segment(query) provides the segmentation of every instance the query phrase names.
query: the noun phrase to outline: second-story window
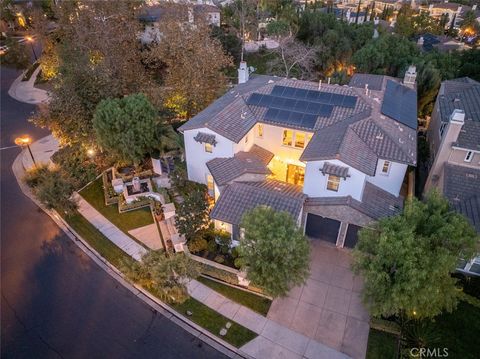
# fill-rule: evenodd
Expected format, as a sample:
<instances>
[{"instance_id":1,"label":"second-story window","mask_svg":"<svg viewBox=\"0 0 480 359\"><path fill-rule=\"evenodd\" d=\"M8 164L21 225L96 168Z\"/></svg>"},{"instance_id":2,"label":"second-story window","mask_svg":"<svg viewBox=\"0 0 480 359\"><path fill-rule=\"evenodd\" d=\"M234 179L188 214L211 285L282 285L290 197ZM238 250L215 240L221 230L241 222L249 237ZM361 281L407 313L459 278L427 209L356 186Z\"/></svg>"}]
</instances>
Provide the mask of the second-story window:
<instances>
[{"instance_id":1,"label":"second-story window","mask_svg":"<svg viewBox=\"0 0 480 359\"><path fill-rule=\"evenodd\" d=\"M464 161L467 162L471 162L473 157L473 151L468 151L465 157Z\"/></svg>"},{"instance_id":2,"label":"second-story window","mask_svg":"<svg viewBox=\"0 0 480 359\"><path fill-rule=\"evenodd\" d=\"M257 137L262 138L263 138L263 126L262 124L258 124L257 127Z\"/></svg>"},{"instance_id":3,"label":"second-story window","mask_svg":"<svg viewBox=\"0 0 480 359\"><path fill-rule=\"evenodd\" d=\"M340 177L333 175L328 175L327 184L327 190L338 192L340 181Z\"/></svg>"},{"instance_id":4,"label":"second-story window","mask_svg":"<svg viewBox=\"0 0 480 359\"><path fill-rule=\"evenodd\" d=\"M384 160L386 161L383 162L382 170L382 174L387 175L388 175L391 165L391 163L392 162Z\"/></svg>"},{"instance_id":5,"label":"second-story window","mask_svg":"<svg viewBox=\"0 0 480 359\"><path fill-rule=\"evenodd\" d=\"M205 152L210 153L214 152L213 151L213 147L212 144L208 143L205 143L204 146Z\"/></svg>"},{"instance_id":6,"label":"second-story window","mask_svg":"<svg viewBox=\"0 0 480 359\"><path fill-rule=\"evenodd\" d=\"M296 132L295 137L295 147L298 148L304 148L305 146L305 133L300 132Z\"/></svg>"},{"instance_id":7,"label":"second-story window","mask_svg":"<svg viewBox=\"0 0 480 359\"><path fill-rule=\"evenodd\" d=\"M214 185L214 180L212 176L213 175L207 174L207 187L209 195L213 197L214 195L215 188Z\"/></svg>"},{"instance_id":8,"label":"second-story window","mask_svg":"<svg viewBox=\"0 0 480 359\"><path fill-rule=\"evenodd\" d=\"M447 123L443 122L445 123L441 123L439 131L440 137L441 139L443 136L444 132L447 125Z\"/></svg>"},{"instance_id":9,"label":"second-story window","mask_svg":"<svg viewBox=\"0 0 480 359\"><path fill-rule=\"evenodd\" d=\"M292 146L293 134L294 133L290 130L284 130L283 135L283 145L290 146Z\"/></svg>"}]
</instances>

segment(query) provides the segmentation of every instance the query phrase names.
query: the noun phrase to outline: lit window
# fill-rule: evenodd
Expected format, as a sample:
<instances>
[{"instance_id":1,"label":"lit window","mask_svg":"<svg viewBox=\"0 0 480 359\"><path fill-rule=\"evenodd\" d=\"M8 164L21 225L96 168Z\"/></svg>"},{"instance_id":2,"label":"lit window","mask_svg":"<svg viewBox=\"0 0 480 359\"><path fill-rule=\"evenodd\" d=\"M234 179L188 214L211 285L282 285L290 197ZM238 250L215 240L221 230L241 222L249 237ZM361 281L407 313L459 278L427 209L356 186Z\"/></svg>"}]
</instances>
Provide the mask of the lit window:
<instances>
[{"instance_id":1,"label":"lit window","mask_svg":"<svg viewBox=\"0 0 480 359\"><path fill-rule=\"evenodd\" d=\"M295 147L298 148L304 148L305 146L305 133L300 132L296 132L295 137Z\"/></svg>"},{"instance_id":2,"label":"lit window","mask_svg":"<svg viewBox=\"0 0 480 359\"><path fill-rule=\"evenodd\" d=\"M262 124L258 124L257 127L257 135L259 138L263 138L263 126Z\"/></svg>"},{"instance_id":3,"label":"lit window","mask_svg":"<svg viewBox=\"0 0 480 359\"><path fill-rule=\"evenodd\" d=\"M283 145L290 146L292 146L293 136L293 132L289 130L284 130L283 135Z\"/></svg>"},{"instance_id":4,"label":"lit window","mask_svg":"<svg viewBox=\"0 0 480 359\"><path fill-rule=\"evenodd\" d=\"M213 151L213 147L212 144L208 143L205 143L204 146L205 152L210 153L214 152Z\"/></svg>"},{"instance_id":5,"label":"lit window","mask_svg":"<svg viewBox=\"0 0 480 359\"><path fill-rule=\"evenodd\" d=\"M468 151L465 157L464 161L467 162L471 162L473 157L473 151Z\"/></svg>"},{"instance_id":6,"label":"lit window","mask_svg":"<svg viewBox=\"0 0 480 359\"><path fill-rule=\"evenodd\" d=\"M332 175L329 175L327 181L327 190L338 192L340 181L340 177Z\"/></svg>"},{"instance_id":7,"label":"lit window","mask_svg":"<svg viewBox=\"0 0 480 359\"><path fill-rule=\"evenodd\" d=\"M211 175L207 175L207 186L209 194L212 196L214 195L214 181L212 176Z\"/></svg>"},{"instance_id":8,"label":"lit window","mask_svg":"<svg viewBox=\"0 0 480 359\"><path fill-rule=\"evenodd\" d=\"M443 122L445 123L442 123L439 130L440 134L440 138L444 137L443 136L444 131L447 125L447 123Z\"/></svg>"},{"instance_id":9,"label":"lit window","mask_svg":"<svg viewBox=\"0 0 480 359\"><path fill-rule=\"evenodd\" d=\"M382 168L382 173L384 174L388 174L390 169L391 163L390 161L384 161Z\"/></svg>"},{"instance_id":10,"label":"lit window","mask_svg":"<svg viewBox=\"0 0 480 359\"><path fill-rule=\"evenodd\" d=\"M245 228L240 228L240 239L243 240L245 239Z\"/></svg>"}]
</instances>

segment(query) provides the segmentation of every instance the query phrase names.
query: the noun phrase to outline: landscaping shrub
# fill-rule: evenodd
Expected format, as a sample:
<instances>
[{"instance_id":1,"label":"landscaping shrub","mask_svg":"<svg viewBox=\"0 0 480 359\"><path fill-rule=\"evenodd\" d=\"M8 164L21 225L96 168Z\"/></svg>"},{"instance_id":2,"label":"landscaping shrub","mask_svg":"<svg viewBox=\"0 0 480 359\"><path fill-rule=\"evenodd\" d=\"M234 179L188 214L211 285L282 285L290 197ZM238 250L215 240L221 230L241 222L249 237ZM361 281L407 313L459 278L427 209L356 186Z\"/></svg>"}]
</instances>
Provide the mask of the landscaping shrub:
<instances>
[{"instance_id":1,"label":"landscaping shrub","mask_svg":"<svg viewBox=\"0 0 480 359\"><path fill-rule=\"evenodd\" d=\"M207 248L208 252L215 253L217 250L217 244L215 240L210 240L208 243L208 244Z\"/></svg>"},{"instance_id":2,"label":"landscaping shrub","mask_svg":"<svg viewBox=\"0 0 480 359\"><path fill-rule=\"evenodd\" d=\"M87 156L86 150L77 145L73 146L66 146L60 149L52 157L52 161L60 167L70 179L75 188L78 189L95 179L99 172L97 166L93 160Z\"/></svg>"},{"instance_id":3,"label":"landscaping shrub","mask_svg":"<svg viewBox=\"0 0 480 359\"><path fill-rule=\"evenodd\" d=\"M72 183L68 181L58 169L54 170L49 169L48 166L40 166L28 171L25 177L25 182L31 187L33 192L40 201L49 209L55 209L68 215L73 214L77 207L76 203L70 198L74 190Z\"/></svg>"},{"instance_id":4,"label":"landscaping shrub","mask_svg":"<svg viewBox=\"0 0 480 359\"><path fill-rule=\"evenodd\" d=\"M230 233L229 233L225 231L215 231L215 238L220 248L221 253L223 254L227 254L230 252L230 248L232 241Z\"/></svg>"},{"instance_id":5,"label":"landscaping shrub","mask_svg":"<svg viewBox=\"0 0 480 359\"><path fill-rule=\"evenodd\" d=\"M225 260L224 256L220 255L217 255L214 260L216 262L220 264L222 264L226 261Z\"/></svg>"},{"instance_id":6,"label":"landscaping shrub","mask_svg":"<svg viewBox=\"0 0 480 359\"><path fill-rule=\"evenodd\" d=\"M197 253L206 250L208 246L208 244L206 240L202 238L194 238L187 243L189 250L193 253Z\"/></svg>"}]
</instances>

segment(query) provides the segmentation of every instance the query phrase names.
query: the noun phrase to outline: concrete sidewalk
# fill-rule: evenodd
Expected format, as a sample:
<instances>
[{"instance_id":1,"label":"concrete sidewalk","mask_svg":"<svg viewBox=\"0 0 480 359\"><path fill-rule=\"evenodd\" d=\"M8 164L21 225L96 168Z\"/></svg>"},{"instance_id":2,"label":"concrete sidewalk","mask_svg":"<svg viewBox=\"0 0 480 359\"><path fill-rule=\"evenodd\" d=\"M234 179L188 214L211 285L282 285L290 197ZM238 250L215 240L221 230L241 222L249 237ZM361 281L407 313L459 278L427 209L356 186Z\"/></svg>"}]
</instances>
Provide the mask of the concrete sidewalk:
<instances>
[{"instance_id":1,"label":"concrete sidewalk","mask_svg":"<svg viewBox=\"0 0 480 359\"><path fill-rule=\"evenodd\" d=\"M34 87L35 81L40 71L40 65L33 73L28 81L22 81L25 72L20 75L12 84L8 92L10 96L18 101L27 103L32 104L36 104L45 103L49 101L49 95L47 91Z\"/></svg>"},{"instance_id":2,"label":"concrete sidewalk","mask_svg":"<svg viewBox=\"0 0 480 359\"><path fill-rule=\"evenodd\" d=\"M147 253L146 249L131 238L115 226L109 221L77 193L75 193L73 197L77 201L79 213L83 216L94 226L111 241L121 249L133 258L140 261L142 256Z\"/></svg>"},{"instance_id":3,"label":"concrete sidewalk","mask_svg":"<svg viewBox=\"0 0 480 359\"><path fill-rule=\"evenodd\" d=\"M199 282L193 279L188 285L188 289L191 296L217 312L260 335L240 348L244 352L250 356L256 358L278 358L339 359L349 358L348 356L277 323L239 304L234 302Z\"/></svg>"}]
</instances>

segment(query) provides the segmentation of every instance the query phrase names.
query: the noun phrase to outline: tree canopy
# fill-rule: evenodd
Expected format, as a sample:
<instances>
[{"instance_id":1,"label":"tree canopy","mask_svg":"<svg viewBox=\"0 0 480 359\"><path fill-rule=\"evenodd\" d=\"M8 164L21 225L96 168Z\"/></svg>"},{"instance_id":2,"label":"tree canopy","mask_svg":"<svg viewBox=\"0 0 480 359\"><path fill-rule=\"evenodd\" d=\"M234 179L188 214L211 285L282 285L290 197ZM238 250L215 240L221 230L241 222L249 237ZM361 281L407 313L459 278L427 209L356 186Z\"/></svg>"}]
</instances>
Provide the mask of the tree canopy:
<instances>
[{"instance_id":1,"label":"tree canopy","mask_svg":"<svg viewBox=\"0 0 480 359\"><path fill-rule=\"evenodd\" d=\"M247 272L247 278L257 285L261 287L269 294L275 297L286 295L293 286L303 284L309 275L309 243L297 226L295 221L289 213L276 211L270 207L258 206L244 214L240 227L244 229L244 236L240 241L238 248L239 258L241 258L241 268Z\"/></svg>"},{"instance_id":2,"label":"tree canopy","mask_svg":"<svg viewBox=\"0 0 480 359\"><path fill-rule=\"evenodd\" d=\"M187 240L191 240L199 236L200 232L205 228L209 222L208 209L205 190L195 189L189 193L179 205L176 212L175 223L179 233L185 235Z\"/></svg>"},{"instance_id":3,"label":"tree canopy","mask_svg":"<svg viewBox=\"0 0 480 359\"><path fill-rule=\"evenodd\" d=\"M151 251L142 257L142 261L127 261L123 262L123 270L131 280L138 283L147 289L152 291L163 300L169 303L181 303L189 298L188 291L186 285L187 281L197 277L199 273L196 263L183 254L171 254L167 255L162 249L158 251Z\"/></svg>"},{"instance_id":4,"label":"tree canopy","mask_svg":"<svg viewBox=\"0 0 480 359\"><path fill-rule=\"evenodd\" d=\"M409 318L431 318L445 311L453 311L460 296L460 289L456 287L456 280L451 276L460 258L471 258L477 239L475 231L465 217L453 211L450 207L448 201L436 192L431 192L424 202L415 199L407 203L402 214L394 217L384 218L370 228L362 229L359 233L359 240L355 249L353 267L356 272L362 274L365 280L363 295L365 302L373 316L405 316Z\"/></svg>"},{"instance_id":5,"label":"tree canopy","mask_svg":"<svg viewBox=\"0 0 480 359\"><path fill-rule=\"evenodd\" d=\"M135 94L119 99L112 99L102 100L96 108L93 120L93 124L98 143L103 149L108 151L115 157L121 160L135 163L139 163L147 153L151 152L156 146L157 112L153 106L143 94Z\"/></svg>"}]
</instances>

